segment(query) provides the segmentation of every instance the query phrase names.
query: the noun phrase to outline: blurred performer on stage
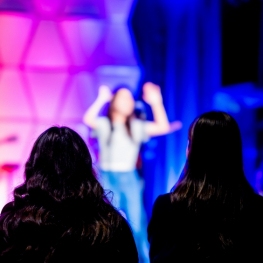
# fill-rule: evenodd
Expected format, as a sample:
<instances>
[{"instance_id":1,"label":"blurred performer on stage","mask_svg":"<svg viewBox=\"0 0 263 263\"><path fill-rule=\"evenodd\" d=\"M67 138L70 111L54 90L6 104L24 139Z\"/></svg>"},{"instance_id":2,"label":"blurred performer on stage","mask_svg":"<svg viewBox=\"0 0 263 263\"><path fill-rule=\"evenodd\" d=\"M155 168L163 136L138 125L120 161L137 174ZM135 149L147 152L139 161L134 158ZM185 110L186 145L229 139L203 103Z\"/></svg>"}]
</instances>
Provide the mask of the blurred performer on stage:
<instances>
[{"instance_id":1,"label":"blurred performer on stage","mask_svg":"<svg viewBox=\"0 0 263 263\"><path fill-rule=\"evenodd\" d=\"M107 86L100 86L98 96L94 102L86 111L83 117L84 123L93 130L98 140L99 148L99 166L103 187L113 192L113 204L119 209L124 212L131 225L139 253L140 263L144 263L149 262L148 256L147 225L147 220L143 202L143 180L138 174L136 167L136 163L141 144L146 141L152 136L164 135L170 132L170 126L163 103L160 87L150 82L143 84L143 100L150 105L153 115L153 121L147 121L136 118L134 113L135 101L132 93L128 86L123 85L116 87L113 91ZM100 116L100 112L105 103L109 103L108 113L105 117ZM178 120L176 129L180 129L181 124Z\"/></svg>"}]
</instances>

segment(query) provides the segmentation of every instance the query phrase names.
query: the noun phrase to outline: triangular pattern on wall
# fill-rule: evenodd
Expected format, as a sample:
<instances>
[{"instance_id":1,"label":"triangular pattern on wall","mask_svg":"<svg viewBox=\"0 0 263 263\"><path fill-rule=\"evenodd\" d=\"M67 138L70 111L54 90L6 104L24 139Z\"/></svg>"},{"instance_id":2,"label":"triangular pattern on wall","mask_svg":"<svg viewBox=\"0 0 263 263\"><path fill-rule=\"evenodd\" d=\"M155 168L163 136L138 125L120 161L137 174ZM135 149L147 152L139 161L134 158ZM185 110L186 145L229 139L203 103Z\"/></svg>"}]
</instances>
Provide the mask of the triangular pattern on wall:
<instances>
[{"instance_id":1,"label":"triangular pattern on wall","mask_svg":"<svg viewBox=\"0 0 263 263\"><path fill-rule=\"evenodd\" d=\"M32 19L24 15L10 14L4 14L0 16L0 59L2 64L8 66L8 65L15 66L19 65L21 61L23 53L25 50L26 45L28 45L28 40L30 32L32 25Z\"/></svg>"},{"instance_id":2,"label":"triangular pattern on wall","mask_svg":"<svg viewBox=\"0 0 263 263\"><path fill-rule=\"evenodd\" d=\"M135 89L140 76L140 72L134 54L127 21L133 0L124 1L108 0L76 0L58 1L34 0L28 5L28 1L16 0L0 0L0 139L0 168L3 163L19 163L20 168L7 175L7 171L0 170L0 174L5 182L1 182L0 200L10 199L10 188L22 180L23 166L35 140L41 132L53 125L66 125L80 133L89 144L88 135L89 131L82 121L82 116L88 106L92 103L96 96L98 86L102 83L112 86L118 83L126 82ZM20 139L13 142L12 146L1 144L1 138L12 136L13 132ZM92 145L89 145L92 151Z\"/></svg>"},{"instance_id":3,"label":"triangular pattern on wall","mask_svg":"<svg viewBox=\"0 0 263 263\"><path fill-rule=\"evenodd\" d=\"M32 116L32 112L33 108L30 106L32 105L29 97L28 97L26 89L24 85L22 75L23 73L16 69L8 69L4 68L1 73L0 78L0 119L6 119L10 118L11 122L24 120L29 122Z\"/></svg>"},{"instance_id":4,"label":"triangular pattern on wall","mask_svg":"<svg viewBox=\"0 0 263 263\"><path fill-rule=\"evenodd\" d=\"M63 39L61 39L60 31L59 31L57 23L54 21L40 21L37 27L35 32L27 54L25 58L25 65L32 67L39 67L44 68L42 67L57 68L67 68L70 64L70 60L68 55L65 50L63 43Z\"/></svg>"}]
</instances>

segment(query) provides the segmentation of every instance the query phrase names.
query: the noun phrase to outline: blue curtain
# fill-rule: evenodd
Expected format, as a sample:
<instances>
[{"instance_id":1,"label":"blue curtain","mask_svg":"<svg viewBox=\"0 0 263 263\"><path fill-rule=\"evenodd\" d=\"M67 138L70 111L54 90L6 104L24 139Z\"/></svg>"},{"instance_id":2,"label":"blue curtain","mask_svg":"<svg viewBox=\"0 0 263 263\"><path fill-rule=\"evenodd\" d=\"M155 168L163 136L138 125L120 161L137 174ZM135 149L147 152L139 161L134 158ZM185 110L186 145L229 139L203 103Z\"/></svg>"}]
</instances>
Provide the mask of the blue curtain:
<instances>
[{"instance_id":1,"label":"blue curtain","mask_svg":"<svg viewBox=\"0 0 263 263\"><path fill-rule=\"evenodd\" d=\"M151 81L161 86L165 107L170 121L179 120L183 122L183 129L167 135L153 138L142 148L142 156L143 164L142 173L145 179L145 203L148 215L150 217L153 202L158 195L169 191L173 185L177 181L185 161L185 151L187 143L187 134L189 125L196 116L203 112L213 108L213 96L221 84L221 43L220 0L138 0L134 8L131 19L131 27L134 38L135 49L143 73L140 85L146 81ZM149 109L147 109L148 118L152 117Z\"/></svg>"}]
</instances>

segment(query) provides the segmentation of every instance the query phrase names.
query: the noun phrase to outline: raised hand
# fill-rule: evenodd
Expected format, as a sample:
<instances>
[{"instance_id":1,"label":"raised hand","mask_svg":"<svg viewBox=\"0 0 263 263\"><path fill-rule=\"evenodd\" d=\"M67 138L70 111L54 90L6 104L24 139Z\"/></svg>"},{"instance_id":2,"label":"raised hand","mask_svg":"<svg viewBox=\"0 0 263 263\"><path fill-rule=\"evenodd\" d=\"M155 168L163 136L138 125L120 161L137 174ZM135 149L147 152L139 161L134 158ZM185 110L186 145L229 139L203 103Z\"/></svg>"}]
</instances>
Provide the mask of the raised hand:
<instances>
[{"instance_id":1,"label":"raised hand","mask_svg":"<svg viewBox=\"0 0 263 263\"><path fill-rule=\"evenodd\" d=\"M89 127L93 129L95 129L96 128L97 120L99 113L103 105L111 100L113 95L112 94L111 90L108 86L104 85L101 85L98 89L98 95L96 99L85 112L83 116L83 122Z\"/></svg>"},{"instance_id":2,"label":"raised hand","mask_svg":"<svg viewBox=\"0 0 263 263\"><path fill-rule=\"evenodd\" d=\"M151 82L146 82L143 86L143 98L145 102L152 106L158 104L162 104L163 100L162 99L161 91L159 86Z\"/></svg>"},{"instance_id":3,"label":"raised hand","mask_svg":"<svg viewBox=\"0 0 263 263\"><path fill-rule=\"evenodd\" d=\"M98 90L98 98L100 101L105 103L111 101L111 100L113 96L111 90L108 86L104 85L101 85Z\"/></svg>"}]
</instances>

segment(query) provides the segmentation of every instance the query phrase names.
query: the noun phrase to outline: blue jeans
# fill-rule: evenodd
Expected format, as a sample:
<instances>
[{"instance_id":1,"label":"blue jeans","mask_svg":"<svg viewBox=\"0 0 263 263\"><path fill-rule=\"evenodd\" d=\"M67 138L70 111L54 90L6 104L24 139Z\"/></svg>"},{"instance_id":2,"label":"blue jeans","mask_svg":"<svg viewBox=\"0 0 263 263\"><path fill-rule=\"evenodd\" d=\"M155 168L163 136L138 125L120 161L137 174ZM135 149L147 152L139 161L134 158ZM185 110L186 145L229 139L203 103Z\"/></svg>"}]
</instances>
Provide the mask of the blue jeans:
<instances>
[{"instance_id":1,"label":"blue jeans","mask_svg":"<svg viewBox=\"0 0 263 263\"><path fill-rule=\"evenodd\" d=\"M146 213L144 208L143 197L144 182L139 176L136 170L128 172L121 172L101 171L101 183L103 187L106 191L109 190L113 192L112 200L112 204L124 214L131 226L137 247L140 261L140 263L148 263L149 259L148 254L149 250L147 238L147 222Z\"/></svg>"}]
</instances>

